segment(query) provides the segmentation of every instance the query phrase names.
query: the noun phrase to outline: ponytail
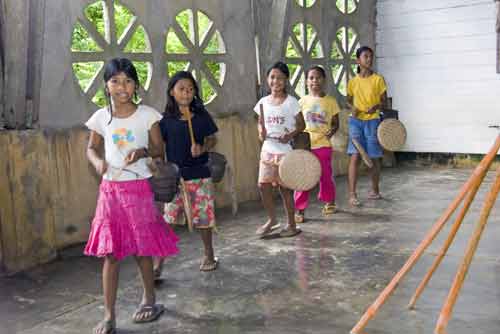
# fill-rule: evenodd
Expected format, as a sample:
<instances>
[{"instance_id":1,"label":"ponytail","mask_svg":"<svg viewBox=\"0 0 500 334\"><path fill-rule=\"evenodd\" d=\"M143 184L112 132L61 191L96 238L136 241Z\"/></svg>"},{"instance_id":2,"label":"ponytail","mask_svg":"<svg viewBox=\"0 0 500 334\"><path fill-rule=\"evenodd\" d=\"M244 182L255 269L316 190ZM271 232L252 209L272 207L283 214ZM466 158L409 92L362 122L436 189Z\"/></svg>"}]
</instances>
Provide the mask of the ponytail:
<instances>
[{"instance_id":1,"label":"ponytail","mask_svg":"<svg viewBox=\"0 0 500 334\"><path fill-rule=\"evenodd\" d=\"M107 89L106 87L105 89L105 95L108 106L108 110L110 114L110 119L107 125L111 124L113 117L112 103L111 99L110 94Z\"/></svg>"},{"instance_id":2,"label":"ponytail","mask_svg":"<svg viewBox=\"0 0 500 334\"><path fill-rule=\"evenodd\" d=\"M367 46L360 46L356 51L356 57L359 61L359 59L364 52L370 52L373 56L374 52L373 49ZM361 71L361 69L359 65L357 67L357 73L359 74Z\"/></svg>"}]
</instances>

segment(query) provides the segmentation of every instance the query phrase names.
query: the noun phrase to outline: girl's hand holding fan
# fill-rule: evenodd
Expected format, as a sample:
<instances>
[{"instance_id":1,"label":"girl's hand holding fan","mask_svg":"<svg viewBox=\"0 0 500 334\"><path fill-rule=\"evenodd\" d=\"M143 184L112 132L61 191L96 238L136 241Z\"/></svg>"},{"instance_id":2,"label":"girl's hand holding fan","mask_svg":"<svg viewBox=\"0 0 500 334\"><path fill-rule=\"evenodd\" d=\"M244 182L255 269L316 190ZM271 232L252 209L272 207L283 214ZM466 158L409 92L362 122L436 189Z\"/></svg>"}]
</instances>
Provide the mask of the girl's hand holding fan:
<instances>
[{"instance_id":1,"label":"girl's hand holding fan","mask_svg":"<svg viewBox=\"0 0 500 334\"><path fill-rule=\"evenodd\" d=\"M285 135L280 136L279 141L284 144L289 143L293 138L291 131L284 134Z\"/></svg>"}]
</instances>

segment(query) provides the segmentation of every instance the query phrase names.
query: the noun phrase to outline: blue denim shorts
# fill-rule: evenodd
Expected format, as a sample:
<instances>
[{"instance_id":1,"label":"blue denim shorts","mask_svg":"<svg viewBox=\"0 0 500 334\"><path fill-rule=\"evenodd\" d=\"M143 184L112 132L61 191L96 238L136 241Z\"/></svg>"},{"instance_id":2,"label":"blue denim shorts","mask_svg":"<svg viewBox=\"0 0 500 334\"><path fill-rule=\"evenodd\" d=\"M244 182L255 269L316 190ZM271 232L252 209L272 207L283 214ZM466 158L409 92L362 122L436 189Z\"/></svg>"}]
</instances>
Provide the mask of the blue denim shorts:
<instances>
[{"instance_id":1,"label":"blue denim shorts","mask_svg":"<svg viewBox=\"0 0 500 334\"><path fill-rule=\"evenodd\" d=\"M379 158L383 156L383 149L378 141L377 134L377 130L380 123L380 119L364 120L356 119L358 118L349 117L348 123L349 131L349 136L347 152L350 155L358 153L352 142L352 138L356 138L361 145L366 151L370 158Z\"/></svg>"}]
</instances>

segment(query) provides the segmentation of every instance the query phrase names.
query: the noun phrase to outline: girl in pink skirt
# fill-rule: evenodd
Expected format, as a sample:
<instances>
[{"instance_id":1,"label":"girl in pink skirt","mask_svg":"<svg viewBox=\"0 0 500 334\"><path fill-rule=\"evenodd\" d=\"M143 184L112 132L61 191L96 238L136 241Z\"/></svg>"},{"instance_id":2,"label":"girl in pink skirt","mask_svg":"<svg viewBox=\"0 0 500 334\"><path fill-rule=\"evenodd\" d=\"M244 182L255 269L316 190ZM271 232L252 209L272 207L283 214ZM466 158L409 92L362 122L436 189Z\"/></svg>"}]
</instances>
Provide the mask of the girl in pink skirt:
<instances>
[{"instance_id":1,"label":"girl in pink skirt","mask_svg":"<svg viewBox=\"0 0 500 334\"><path fill-rule=\"evenodd\" d=\"M139 83L136 69L128 59L118 58L112 60L106 65L104 74L105 90L108 106L95 112L85 125L91 130L87 151L87 157L102 178L95 216L91 228L89 239L85 248L85 255L104 257L103 276L104 305L105 309L104 319L94 329L94 334L107 334L116 332L115 310L120 260L130 255L134 256L140 271L144 290L141 303L132 318L134 322L140 323L156 320L164 311L163 305L156 304L154 286L152 256L166 257L177 253L177 237L164 221L154 202L153 194L148 179L151 175L146 163L146 157L163 157L162 139L158 123L162 116L151 107L135 104L134 100Z\"/></svg>"}]
</instances>

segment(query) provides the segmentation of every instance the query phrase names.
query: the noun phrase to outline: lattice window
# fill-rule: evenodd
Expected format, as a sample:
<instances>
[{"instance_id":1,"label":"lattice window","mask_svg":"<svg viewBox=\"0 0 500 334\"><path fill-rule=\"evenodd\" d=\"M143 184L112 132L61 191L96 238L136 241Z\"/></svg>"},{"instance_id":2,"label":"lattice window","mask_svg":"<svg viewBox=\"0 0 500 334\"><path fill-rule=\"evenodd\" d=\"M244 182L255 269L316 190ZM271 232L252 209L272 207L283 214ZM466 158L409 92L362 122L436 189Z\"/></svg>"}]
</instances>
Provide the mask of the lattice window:
<instances>
[{"instance_id":1,"label":"lattice window","mask_svg":"<svg viewBox=\"0 0 500 334\"><path fill-rule=\"evenodd\" d=\"M333 41L330 56L330 67L332 72L332 76L336 87L340 94L346 96L347 83L349 79L355 76L357 66L356 63L356 51L360 46L358 34L356 32L353 28L347 26L343 26L336 32L336 39Z\"/></svg>"},{"instance_id":2,"label":"lattice window","mask_svg":"<svg viewBox=\"0 0 500 334\"><path fill-rule=\"evenodd\" d=\"M349 14L353 13L357 9L359 2L359 0L336 0L336 5L339 10L343 13L345 14Z\"/></svg>"},{"instance_id":3,"label":"lattice window","mask_svg":"<svg viewBox=\"0 0 500 334\"><path fill-rule=\"evenodd\" d=\"M199 10L185 9L176 16L175 24L168 30L166 37L165 51L167 55L167 69L169 77L179 70L184 70L191 71L199 83L201 96L206 104L210 103L221 91L226 72L226 48L220 31L216 28L214 22L206 14Z\"/></svg>"},{"instance_id":4,"label":"lattice window","mask_svg":"<svg viewBox=\"0 0 500 334\"><path fill-rule=\"evenodd\" d=\"M307 93L305 83L305 70L315 64L323 63L324 55L319 36L316 30L311 24L305 23L296 23L293 27L287 43L285 56L291 73L290 80L291 85L297 95L301 96Z\"/></svg>"},{"instance_id":5,"label":"lattice window","mask_svg":"<svg viewBox=\"0 0 500 334\"><path fill-rule=\"evenodd\" d=\"M104 86L102 78L105 61L115 57L125 57L130 59L137 69L140 83L139 96L144 96L149 88L153 69L152 63L151 44L147 33L135 15L126 7L116 0L104 0L95 2L85 7L83 18L78 20L73 29L71 49L72 53L73 72L78 83L84 93L98 106L104 106L106 103L104 95Z\"/></svg>"}]
</instances>

